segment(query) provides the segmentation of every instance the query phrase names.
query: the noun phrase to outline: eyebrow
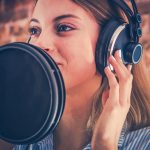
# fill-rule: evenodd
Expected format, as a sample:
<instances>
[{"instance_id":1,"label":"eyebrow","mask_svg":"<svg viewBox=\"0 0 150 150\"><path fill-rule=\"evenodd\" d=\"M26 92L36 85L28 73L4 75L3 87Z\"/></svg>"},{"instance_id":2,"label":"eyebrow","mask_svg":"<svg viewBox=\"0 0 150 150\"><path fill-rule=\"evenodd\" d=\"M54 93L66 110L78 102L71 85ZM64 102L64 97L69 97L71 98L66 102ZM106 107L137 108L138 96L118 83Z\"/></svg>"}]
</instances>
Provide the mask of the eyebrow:
<instances>
[{"instance_id":1,"label":"eyebrow","mask_svg":"<svg viewBox=\"0 0 150 150\"><path fill-rule=\"evenodd\" d=\"M34 18L33 17L30 21L30 23L33 22L39 23L39 20Z\"/></svg>"},{"instance_id":2,"label":"eyebrow","mask_svg":"<svg viewBox=\"0 0 150 150\"><path fill-rule=\"evenodd\" d=\"M80 19L79 17L72 14L65 14L60 16L59 16L53 19L53 22L56 22L63 19L67 18L71 18ZM33 22L40 23L38 19L32 18L30 21L30 23Z\"/></svg>"},{"instance_id":3,"label":"eyebrow","mask_svg":"<svg viewBox=\"0 0 150 150\"><path fill-rule=\"evenodd\" d=\"M79 17L72 14L66 14L59 16L53 19L54 22L61 20L61 19L70 18L81 19Z\"/></svg>"}]
</instances>

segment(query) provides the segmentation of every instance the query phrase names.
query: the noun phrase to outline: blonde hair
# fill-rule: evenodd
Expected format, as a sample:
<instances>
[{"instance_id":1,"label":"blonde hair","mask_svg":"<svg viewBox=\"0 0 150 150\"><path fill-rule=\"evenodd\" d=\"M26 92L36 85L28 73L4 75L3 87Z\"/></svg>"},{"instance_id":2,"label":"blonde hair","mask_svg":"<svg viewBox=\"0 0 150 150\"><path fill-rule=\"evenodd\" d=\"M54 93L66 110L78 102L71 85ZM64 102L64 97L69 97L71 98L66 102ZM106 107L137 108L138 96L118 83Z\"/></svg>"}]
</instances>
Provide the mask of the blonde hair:
<instances>
[{"instance_id":1,"label":"blonde hair","mask_svg":"<svg viewBox=\"0 0 150 150\"><path fill-rule=\"evenodd\" d=\"M128 122L130 125L131 129L135 129L143 127L150 125L150 91L149 93L150 85L150 81L148 69L150 67L150 63L147 67L145 57L147 55L147 51L150 50L150 42L148 45L148 42L143 42L143 48L144 50L143 55L141 60L138 64L133 67L133 77L134 75L133 86L131 96L131 107L129 113L127 117Z\"/></svg>"},{"instance_id":2,"label":"blonde hair","mask_svg":"<svg viewBox=\"0 0 150 150\"><path fill-rule=\"evenodd\" d=\"M143 58L142 60L138 65L134 66L132 72L134 77L131 98L131 107L127 116L127 122L130 130L134 130L143 127L148 126L150 123L149 116L150 118L150 105L149 103L150 99L150 95L148 95L149 90L150 88L150 84L146 84L150 82L148 82L148 78L146 78L147 74L146 73L143 69ZM123 16L120 10L112 2L111 5L109 0L101 1L103 0L73 0L73 2L74 2L92 14L95 18L101 29L105 24L105 22L113 18L123 18ZM108 83L106 78L104 76L100 87L97 91L93 99L94 99L93 104L93 108L87 126L88 130L90 134L91 135L94 128L97 120L102 111L102 108L101 99L103 91L108 87Z\"/></svg>"}]
</instances>

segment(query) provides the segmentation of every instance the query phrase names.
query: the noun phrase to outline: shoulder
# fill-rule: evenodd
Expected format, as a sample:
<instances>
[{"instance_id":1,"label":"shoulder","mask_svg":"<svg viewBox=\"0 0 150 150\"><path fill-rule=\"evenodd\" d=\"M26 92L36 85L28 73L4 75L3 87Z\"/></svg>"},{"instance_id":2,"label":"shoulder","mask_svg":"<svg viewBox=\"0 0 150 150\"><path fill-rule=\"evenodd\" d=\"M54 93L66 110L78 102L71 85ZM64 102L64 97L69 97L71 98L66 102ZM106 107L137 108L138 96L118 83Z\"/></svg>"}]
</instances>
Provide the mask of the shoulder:
<instances>
[{"instance_id":1,"label":"shoulder","mask_svg":"<svg viewBox=\"0 0 150 150\"><path fill-rule=\"evenodd\" d=\"M127 132L125 135L121 149L122 150L126 149L131 150L135 149L144 150L148 150L150 146L150 126L143 128L133 131Z\"/></svg>"},{"instance_id":2,"label":"shoulder","mask_svg":"<svg viewBox=\"0 0 150 150\"><path fill-rule=\"evenodd\" d=\"M36 149L41 150L53 150L53 135L51 134L49 135L42 140L36 143L25 145L16 145L13 150L28 150L26 149L34 150L38 150Z\"/></svg>"},{"instance_id":3,"label":"shoulder","mask_svg":"<svg viewBox=\"0 0 150 150\"><path fill-rule=\"evenodd\" d=\"M150 126L148 127L142 128L137 130L128 132L124 131L122 133L122 138L119 140L121 140L119 144L118 142L118 149L121 150L149 150L150 144ZM91 144L89 144L82 150L91 150Z\"/></svg>"}]
</instances>

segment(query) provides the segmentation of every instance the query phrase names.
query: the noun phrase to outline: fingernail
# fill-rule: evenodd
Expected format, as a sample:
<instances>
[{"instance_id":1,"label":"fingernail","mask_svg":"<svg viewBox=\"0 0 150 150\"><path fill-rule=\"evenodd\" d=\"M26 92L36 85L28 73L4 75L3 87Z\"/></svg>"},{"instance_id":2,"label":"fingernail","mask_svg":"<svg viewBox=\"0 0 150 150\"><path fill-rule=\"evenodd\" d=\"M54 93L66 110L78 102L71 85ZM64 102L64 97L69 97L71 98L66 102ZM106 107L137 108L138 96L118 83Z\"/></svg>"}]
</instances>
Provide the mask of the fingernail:
<instances>
[{"instance_id":1,"label":"fingernail","mask_svg":"<svg viewBox=\"0 0 150 150\"><path fill-rule=\"evenodd\" d=\"M113 55L109 56L114 60L116 61L115 57Z\"/></svg>"},{"instance_id":2,"label":"fingernail","mask_svg":"<svg viewBox=\"0 0 150 150\"><path fill-rule=\"evenodd\" d=\"M110 63L109 68L111 71L114 71L114 69L112 65Z\"/></svg>"},{"instance_id":3,"label":"fingernail","mask_svg":"<svg viewBox=\"0 0 150 150\"><path fill-rule=\"evenodd\" d=\"M105 69L109 69L109 66L106 66Z\"/></svg>"},{"instance_id":4,"label":"fingernail","mask_svg":"<svg viewBox=\"0 0 150 150\"><path fill-rule=\"evenodd\" d=\"M131 72L132 66L132 65L128 65L128 68Z\"/></svg>"},{"instance_id":5,"label":"fingernail","mask_svg":"<svg viewBox=\"0 0 150 150\"><path fill-rule=\"evenodd\" d=\"M120 54L118 54L121 59L121 48L118 53Z\"/></svg>"},{"instance_id":6,"label":"fingernail","mask_svg":"<svg viewBox=\"0 0 150 150\"><path fill-rule=\"evenodd\" d=\"M118 50L118 55L121 59L122 54L121 56L121 50L122 49Z\"/></svg>"},{"instance_id":7,"label":"fingernail","mask_svg":"<svg viewBox=\"0 0 150 150\"><path fill-rule=\"evenodd\" d=\"M110 70L110 68L111 67L107 66L106 65L105 70Z\"/></svg>"}]
</instances>

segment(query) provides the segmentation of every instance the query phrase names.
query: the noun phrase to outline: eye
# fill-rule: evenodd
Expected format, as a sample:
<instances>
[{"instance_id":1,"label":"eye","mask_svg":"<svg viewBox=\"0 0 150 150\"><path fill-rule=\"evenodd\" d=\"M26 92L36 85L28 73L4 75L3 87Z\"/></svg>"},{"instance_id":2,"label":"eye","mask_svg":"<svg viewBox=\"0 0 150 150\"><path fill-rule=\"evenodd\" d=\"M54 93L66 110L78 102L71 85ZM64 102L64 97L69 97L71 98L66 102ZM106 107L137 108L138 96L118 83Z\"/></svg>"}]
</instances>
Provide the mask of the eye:
<instances>
[{"instance_id":1,"label":"eye","mask_svg":"<svg viewBox=\"0 0 150 150\"><path fill-rule=\"evenodd\" d=\"M75 29L69 25L61 24L60 23L57 27L57 31L58 33L61 32L67 32Z\"/></svg>"},{"instance_id":2,"label":"eye","mask_svg":"<svg viewBox=\"0 0 150 150\"><path fill-rule=\"evenodd\" d=\"M30 27L29 30L29 34L32 36L37 36L41 33L41 29L38 27Z\"/></svg>"}]
</instances>

